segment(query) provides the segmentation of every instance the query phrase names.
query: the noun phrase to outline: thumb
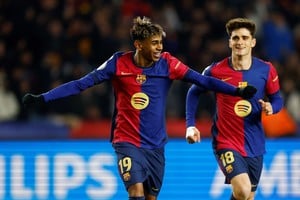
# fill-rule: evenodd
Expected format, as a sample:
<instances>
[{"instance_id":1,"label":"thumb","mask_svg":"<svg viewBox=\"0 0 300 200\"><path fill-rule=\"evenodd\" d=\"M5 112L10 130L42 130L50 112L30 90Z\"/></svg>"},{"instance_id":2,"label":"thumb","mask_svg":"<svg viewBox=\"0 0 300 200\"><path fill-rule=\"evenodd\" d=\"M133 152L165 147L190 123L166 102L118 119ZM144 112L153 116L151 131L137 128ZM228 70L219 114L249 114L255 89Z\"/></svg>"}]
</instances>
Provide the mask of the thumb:
<instances>
[{"instance_id":1,"label":"thumb","mask_svg":"<svg viewBox=\"0 0 300 200\"><path fill-rule=\"evenodd\" d=\"M265 103L266 102L261 99L258 100L261 105L263 106Z\"/></svg>"}]
</instances>

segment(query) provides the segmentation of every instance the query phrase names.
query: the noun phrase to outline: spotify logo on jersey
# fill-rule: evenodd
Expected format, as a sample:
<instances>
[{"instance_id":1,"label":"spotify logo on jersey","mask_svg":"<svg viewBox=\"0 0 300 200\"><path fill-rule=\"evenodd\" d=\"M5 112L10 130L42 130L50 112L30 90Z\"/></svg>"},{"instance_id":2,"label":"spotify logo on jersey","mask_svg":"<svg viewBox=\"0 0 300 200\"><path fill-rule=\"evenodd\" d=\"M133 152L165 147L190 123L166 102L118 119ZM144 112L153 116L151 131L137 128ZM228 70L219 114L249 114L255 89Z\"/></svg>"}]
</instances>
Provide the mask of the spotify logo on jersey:
<instances>
[{"instance_id":1,"label":"spotify logo on jersey","mask_svg":"<svg viewBox=\"0 0 300 200\"><path fill-rule=\"evenodd\" d=\"M234 110L237 116L238 115L240 117L244 117L248 116L251 112L252 111L252 107L249 101L245 100L241 100L237 102L234 107Z\"/></svg>"},{"instance_id":2,"label":"spotify logo on jersey","mask_svg":"<svg viewBox=\"0 0 300 200\"><path fill-rule=\"evenodd\" d=\"M137 92L139 93L135 93L131 98L131 104L135 109L140 110L144 109L148 106L149 102L149 98L145 93Z\"/></svg>"}]
</instances>

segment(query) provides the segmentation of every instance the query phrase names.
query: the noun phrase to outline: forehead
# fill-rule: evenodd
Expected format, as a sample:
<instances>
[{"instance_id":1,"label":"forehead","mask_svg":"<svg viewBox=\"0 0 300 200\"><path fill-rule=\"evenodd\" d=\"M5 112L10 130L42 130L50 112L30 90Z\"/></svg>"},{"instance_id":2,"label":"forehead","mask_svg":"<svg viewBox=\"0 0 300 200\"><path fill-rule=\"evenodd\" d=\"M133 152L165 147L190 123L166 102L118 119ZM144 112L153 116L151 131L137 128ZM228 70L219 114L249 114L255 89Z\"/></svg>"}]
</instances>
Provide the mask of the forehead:
<instances>
[{"instance_id":1,"label":"forehead","mask_svg":"<svg viewBox=\"0 0 300 200\"><path fill-rule=\"evenodd\" d=\"M153 35L148 38L147 38L141 42L151 42L149 43L156 41L161 41L162 39L162 35L158 34L154 34L156 35Z\"/></svg>"},{"instance_id":2,"label":"forehead","mask_svg":"<svg viewBox=\"0 0 300 200\"><path fill-rule=\"evenodd\" d=\"M232 31L231 38L237 36L239 37L244 36L250 36L251 38L251 34L250 31L246 28L238 28L240 29L236 29Z\"/></svg>"}]
</instances>

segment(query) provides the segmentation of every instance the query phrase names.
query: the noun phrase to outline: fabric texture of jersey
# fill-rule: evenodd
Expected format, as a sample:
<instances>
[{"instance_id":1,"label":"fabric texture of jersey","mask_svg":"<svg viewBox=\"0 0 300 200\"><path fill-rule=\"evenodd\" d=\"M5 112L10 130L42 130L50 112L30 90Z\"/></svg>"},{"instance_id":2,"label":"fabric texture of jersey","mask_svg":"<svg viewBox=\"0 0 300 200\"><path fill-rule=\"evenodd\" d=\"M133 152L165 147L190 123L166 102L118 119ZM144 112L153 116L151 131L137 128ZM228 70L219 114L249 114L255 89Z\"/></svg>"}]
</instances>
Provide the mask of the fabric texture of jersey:
<instances>
[{"instance_id":1,"label":"fabric texture of jersey","mask_svg":"<svg viewBox=\"0 0 300 200\"><path fill-rule=\"evenodd\" d=\"M243 100L239 97L232 96L220 93L216 93L216 103L217 109L212 129L213 139L213 146L215 150L224 149L232 149L238 151L242 156L253 157L261 155L265 153L265 138L261 122L261 106L258 100L260 99L264 99L265 95L269 96L279 92L279 82L277 72L271 63L263 61L257 58L252 58L252 64L249 70L236 71L231 67L230 58L226 58L220 62L212 65L205 69L204 74L210 76L214 77L239 87L243 87L247 85L252 85L257 88L257 92L254 97L248 100Z\"/></svg>"}]
</instances>

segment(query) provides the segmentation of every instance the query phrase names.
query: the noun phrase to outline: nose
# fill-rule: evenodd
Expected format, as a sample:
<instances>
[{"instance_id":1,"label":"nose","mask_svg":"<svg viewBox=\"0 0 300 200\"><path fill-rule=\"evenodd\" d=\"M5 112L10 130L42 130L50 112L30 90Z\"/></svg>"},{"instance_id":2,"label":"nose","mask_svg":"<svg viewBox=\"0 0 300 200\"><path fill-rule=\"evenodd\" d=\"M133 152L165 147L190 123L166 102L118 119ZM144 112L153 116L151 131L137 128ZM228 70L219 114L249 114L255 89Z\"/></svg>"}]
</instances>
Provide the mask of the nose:
<instances>
[{"instance_id":1,"label":"nose","mask_svg":"<svg viewBox=\"0 0 300 200\"><path fill-rule=\"evenodd\" d=\"M159 50L162 50L163 48L163 44L161 43L160 42L157 46L158 51Z\"/></svg>"},{"instance_id":2,"label":"nose","mask_svg":"<svg viewBox=\"0 0 300 200\"><path fill-rule=\"evenodd\" d=\"M242 39L240 38L238 39L237 40L237 44L241 44L242 43Z\"/></svg>"}]
</instances>

